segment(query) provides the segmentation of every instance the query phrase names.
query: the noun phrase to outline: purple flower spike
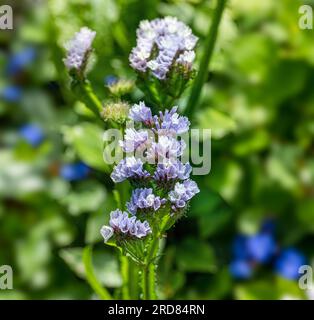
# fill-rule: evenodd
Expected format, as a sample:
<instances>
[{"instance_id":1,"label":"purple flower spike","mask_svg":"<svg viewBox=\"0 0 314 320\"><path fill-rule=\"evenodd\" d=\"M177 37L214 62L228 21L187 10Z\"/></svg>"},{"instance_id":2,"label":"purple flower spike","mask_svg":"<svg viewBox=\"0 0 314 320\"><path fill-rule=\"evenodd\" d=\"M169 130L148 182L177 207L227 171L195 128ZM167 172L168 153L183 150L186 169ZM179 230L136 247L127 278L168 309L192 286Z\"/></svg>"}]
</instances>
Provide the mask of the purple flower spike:
<instances>
[{"instance_id":1,"label":"purple flower spike","mask_svg":"<svg viewBox=\"0 0 314 320\"><path fill-rule=\"evenodd\" d=\"M96 35L96 32L91 30L86 27L82 27L66 45L67 55L65 59L63 60L68 70L74 69L78 70L81 69L85 62L88 55L92 49L92 43Z\"/></svg>"},{"instance_id":2,"label":"purple flower spike","mask_svg":"<svg viewBox=\"0 0 314 320\"><path fill-rule=\"evenodd\" d=\"M157 211L166 201L166 199L162 199L158 196L153 195L153 190L150 188L144 188L140 189L135 189L132 194L131 200L127 203L127 207L131 214L136 214L138 210L150 210Z\"/></svg>"}]
</instances>

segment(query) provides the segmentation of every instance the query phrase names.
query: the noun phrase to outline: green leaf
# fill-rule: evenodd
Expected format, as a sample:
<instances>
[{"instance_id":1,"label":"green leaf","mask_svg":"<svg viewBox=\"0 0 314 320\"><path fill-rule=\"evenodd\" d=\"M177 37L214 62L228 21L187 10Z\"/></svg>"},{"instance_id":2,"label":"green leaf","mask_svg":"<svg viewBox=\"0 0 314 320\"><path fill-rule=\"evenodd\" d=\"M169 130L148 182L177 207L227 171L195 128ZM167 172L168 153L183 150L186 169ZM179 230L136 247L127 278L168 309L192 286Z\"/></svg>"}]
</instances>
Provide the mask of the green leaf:
<instances>
[{"instance_id":1,"label":"green leaf","mask_svg":"<svg viewBox=\"0 0 314 320\"><path fill-rule=\"evenodd\" d=\"M94 168L102 171L109 172L109 167L105 163L102 156L103 154L103 131L97 126L93 124L89 123L82 123L82 124L70 127L65 127L63 131L64 133L65 140L68 144L72 145L77 154L85 163Z\"/></svg>"},{"instance_id":2,"label":"green leaf","mask_svg":"<svg viewBox=\"0 0 314 320\"><path fill-rule=\"evenodd\" d=\"M206 110L198 112L196 118L198 125L201 129L211 129L211 134L212 138L216 139L220 139L230 133L235 131L236 127L236 124L234 120L226 114L211 108L206 109Z\"/></svg>"},{"instance_id":3,"label":"green leaf","mask_svg":"<svg viewBox=\"0 0 314 320\"><path fill-rule=\"evenodd\" d=\"M18 268L22 279L30 283L32 287L37 288L41 288L48 284L49 278L47 266L52 256L51 244L47 237L47 224L40 224L33 227L32 231L29 236L22 240L19 240L16 244L15 250Z\"/></svg>"},{"instance_id":4,"label":"green leaf","mask_svg":"<svg viewBox=\"0 0 314 320\"><path fill-rule=\"evenodd\" d=\"M276 156L274 157L270 157L268 160L267 164L267 168L268 174L270 179L272 179L281 185L284 189L289 190L297 190L298 188L298 182L297 178L286 165L282 159Z\"/></svg>"},{"instance_id":5,"label":"green leaf","mask_svg":"<svg viewBox=\"0 0 314 320\"><path fill-rule=\"evenodd\" d=\"M232 281L230 272L228 267L224 267L224 268L220 270L214 275L209 287L209 291L208 294L207 299L224 299L232 289Z\"/></svg>"},{"instance_id":6,"label":"green leaf","mask_svg":"<svg viewBox=\"0 0 314 320\"><path fill-rule=\"evenodd\" d=\"M293 280L289 280L282 277L277 277L276 282L277 289L280 297L280 299L301 299L303 300L307 298L306 296L306 292L299 287L298 282L297 282Z\"/></svg>"},{"instance_id":7,"label":"green leaf","mask_svg":"<svg viewBox=\"0 0 314 320\"><path fill-rule=\"evenodd\" d=\"M202 238L206 238L210 236L212 236L223 229L228 222L230 221L231 217L231 211L226 208L216 208L215 210L211 211L208 212L208 214L201 216L198 221L200 232L200 234Z\"/></svg>"},{"instance_id":8,"label":"green leaf","mask_svg":"<svg viewBox=\"0 0 314 320\"><path fill-rule=\"evenodd\" d=\"M211 246L204 242L201 242L196 239L192 238L187 238L178 246L177 253L177 261L178 268L183 271L190 272L213 272L216 270L216 266L215 255L213 250Z\"/></svg>"},{"instance_id":9,"label":"green leaf","mask_svg":"<svg viewBox=\"0 0 314 320\"><path fill-rule=\"evenodd\" d=\"M243 177L243 170L239 163L234 161L233 159L217 159L212 165L210 176L206 182L209 187L213 189L220 194L222 198L228 202L233 201L236 197L237 193L239 190L239 186Z\"/></svg>"},{"instance_id":10,"label":"green leaf","mask_svg":"<svg viewBox=\"0 0 314 320\"><path fill-rule=\"evenodd\" d=\"M314 232L314 199L305 199L301 202L298 204L297 211L297 217L299 221L300 221L303 227L309 231Z\"/></svg>"},{"instance_id":11,"label":"green leaf","mask_svg":"<svg viewBox=\"0 0 314 320\"><path fill-rule=\"evenodd\" d=\"M257 152L266 148L269 144L271 140L271 138L268 132L264 130L256 130L256 128L253 132L251 131L247 132L247 134L241 136L239 140L233 145L233 149L236 155L243 156Z\"/></svg>"},{"instance_id":12,"label":"green leaf","mask_svg":"<svg viewBox=\"0 0 314 320\"><path fill-rule=\"evenodd\" d=\"M68 193L61 199L61 203L67 207L70 214L75 215L79 215L85 212L93 212L99 209L106 199L106 195L105 190L102 185L96 182L84 182L78 186L75 190Z\"/></svg>"},{"instance_id":13,"label":"green leaf","mask_svg":"<svg viewBox=\"0 0 314 320\"><path fill-rule=\"evenodd\" d=\"M266 83L261 89L261 96L271 103L277 105L284 100L294 96L300 92L304 88L304 84L306 80L307 76L308 66L303 62L296 61L292 60L281 60L275 67L271 69ZM266 98L264 92L268 93Z\"/></svg>"},{"instance_id":14,"label":"green leaf","mask_svg":"<svg viewBox=\"0 0 314 320\"><path fill-rule=\"evenodd\" d=\"M236 299L243 300L275 300L279 298L276 289L275 289L273 284L268 282L262 281L258 281L260 282L256 282L248 284L243 285L239 285L235 287L235 293Z\"/></svg>"},{"instance_id":15,"label":"green leaf","mask_svg":"<svg viewBox=\"0 0 314 320\"><path fill-rule=\"evenodd\" d=\"M4 151L0 151L0 196L17 197L22 197L27 194L38 192L44 190L45 186L45 182L34 165L31 163L27 163L20 161L15 160L11 153Z\"/></svg>"},{"instance_id":16,"label":"green leaf","mask_svg":"<svg viewBox=\"0 0 314 320\"><path fill-rule=\"evenodd\" d=\"M207 214L208 214L208 212L212 211L219 206L222 202L221 198L217 193L211 192L210 194L203 192L201 192L197 197L197 201L192 200L191 205L191 209L188 215L192 217L201 217Z\"/></svg>"},{"instance_id":17,"label":"green leaf","mask_svg":"<svg viewBox=\"0 0 314 320\"><path fill-rule=\"evenodd\" d=\"M93 265L94 271L96 276L103 285L107 287L113 288L120 287L122 283L121 276L119 270L118 262L116 258L113 254L109 253L104 250L100 251L95 251L93 255ZM75 274L82 279L86 279L87 276L83 261L83 248L70 248L68 249L62 249L59 253L61 257Z\"/></svg>"},{"instance_id":18,"label":"green leaf","mask_svg":"<svg viewBox=\"0 0 314 320\"><path fill-rule=\"evenodd\" d=\"M299 287L297 282L281 278L282 277L277 277L274 279L269 279L269 281L262 280L251 283L235 286L235 294L237 299L246 300L267 300L290 299L306 299L305 295Z\"/></svg>"},{"instance_id":19,"label":"green leaf","mask_svg":"<svg viewBox=\"0 0 314 320\"><path fill-rule=\"evenodd\" d=\"M271 38L262 33L252 33L241 34L230 49L232 50L229 54L231 72L235 72L239 75L240 74L242 79L240 81L248 80L252 83L261 83L268 75L269 70L271 70L277 60L277 49Z\"/></svg>"},{"instance_id":20,"label":"green leaf","mask_svg":"<svg viewBox=\"0 0 314 320\"><path fill-rule=\"evenodd\" d=\"M92 246L88 246L84 248L83 253L83 260L86 277L87 280L90 285L100 298L104 300L111 300L112 298L108 291L104 288L102 286L98 281L98 280L95 274L92 259Z\"/></svg>"}]
</instances>

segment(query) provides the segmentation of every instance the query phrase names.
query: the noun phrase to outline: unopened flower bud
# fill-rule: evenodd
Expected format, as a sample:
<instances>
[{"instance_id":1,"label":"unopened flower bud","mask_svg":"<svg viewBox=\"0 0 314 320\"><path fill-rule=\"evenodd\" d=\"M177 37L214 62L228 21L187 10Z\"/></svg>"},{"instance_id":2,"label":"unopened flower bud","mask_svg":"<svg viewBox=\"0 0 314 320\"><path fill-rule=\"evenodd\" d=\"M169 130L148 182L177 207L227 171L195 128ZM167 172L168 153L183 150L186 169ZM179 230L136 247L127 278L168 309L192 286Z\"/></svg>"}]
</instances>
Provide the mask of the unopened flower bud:
<instances>
[{"instance_id":1,"label":"unopened flower bud","mask_svg":"<svg viewBox=\"0 0 314 320\"><path fill-rule=\"evenodd\" d=\"M113 102L107 103L104 107L102 114L103 120L107 121L111 120L118 123L124 123L126 120L128 116L129 110L129 104L125 102L121 101L119 102Z\"/></svg>"},{"instance_id":2,"label":"unopened flower bud","mask_svg":"<svg viewBox=\"0 0 314 320\"><path fill-rule=\"evenodd\" d=\"M120 97L125 95L131 93L134 88L134 81L131 80L121 79L111 83L107 86L111 94L117 97Z\"/></svg>"}]
</instances>

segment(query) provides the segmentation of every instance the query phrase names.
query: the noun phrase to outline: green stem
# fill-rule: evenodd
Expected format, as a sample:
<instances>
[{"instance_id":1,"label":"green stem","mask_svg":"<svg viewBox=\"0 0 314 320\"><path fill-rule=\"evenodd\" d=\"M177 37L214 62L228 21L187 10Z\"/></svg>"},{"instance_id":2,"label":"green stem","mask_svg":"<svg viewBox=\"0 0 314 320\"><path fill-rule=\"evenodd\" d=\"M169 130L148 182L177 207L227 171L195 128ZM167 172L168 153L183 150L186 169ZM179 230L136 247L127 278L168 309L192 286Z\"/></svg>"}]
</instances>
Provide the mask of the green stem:
<instances>
[{"instance_id":1,"label":"green stem","mask_svg":"<svg viewBox=\"0 0 314 320\"><path fill-rule=\"evenodd\" d=\"M129 289L130 295L132 300L138 300L139 298L140 291L139 284L140 280L139 273L139 266L134 262L129 260L129 274L128 272L129 280Z\"/></svg>"},{"instance_id":2,"label":"green stem","mask_svg":"<svg viewBox=\"0 0 314 320\"><path fill-rule=\"evenodd\" d=\"M131 299L129 289L128 283L129 269L129 262L127 257L121 254L120 257L121 272L122 278L122 299L125 300L129 300Z\"/></svg>"},{"instance_id":3,"label":"green stem","mask_svg":"<svg viewBox=\"0 0 314 320\"><path fill-rule=\"evenodd\" d=\"M160 239L165 232L169 228L169 224L171 221L170 215L163 223L159 231L152 241L152 242L147 255L146 262L142 267L142 285L143 293L142 300L149 300L157 298L156 291L156 262L155 260L158 254L159 246Z\"/></svg>"},{"instance_id":4,"label":"green stem","mask_svg":"<svg viewBox=\"0 0 314 320\"><path fill-rule=\"evenodd\" d=\"M145 300L150 300L149 293L149 284L148 269L146 265L145 265L142 270L142 290L143 294L142 299Z\"/></svg>"},{"instance_id":5,"label":"green stem","mask_svg":"<svg viewBox=\"0 0 314 320\"><path fill-rule=\"evenodd\" d=\"M121 270L122 278L123 282L122 287L122 296L123 300L137 300L139 297L139 266L130 259L127 257L122 255L120 256Z\"/></svg>"},{"instance_id":6,"label":"green stem","mask_svg":"<svg viewBox=\"0 0 314 320\"><path fill-rule=\"evenodd\" d=\"M72 84L72 88L75 93L79 99L80 100L84 103L85 103L86 107L89 108L99 119L102 108L102 104L101 102L95 94L89 82L90 81L85 80L83 81L76 81Z\"/></svg>"},{"instance_id":7,"label":"green stem","mask_svg":"<svg viewBox=\"0 0 314 320\"><path fill-rule=\"evenodd\" d=\"M145 300L152 300L157 298L156 293L156 267L154 263L148 263L150 264L143 265L142 270L142 299Z\"/></svg>"},{"instance_id":8,"label":"green stem","mask_svg":"<svg viewBox=\"0 0 314 320\"><path fill-rule=\"evenodd\" d=\"M147 300L156 299L156 273L154 259L158 250L159 238L159 233L153 240L151 245L146 259L146 263L142 265L142 298L143 300Z\"/></svg>"},{"instance_id":9,"label":"green stem","mask_svg":"<svg viewBox=\"0 0 314 320\"><path fill-rule=\"evenodd\" d=\"M110 294L102 285L98 280L94 272L94 269L92 261L92 247L90 246L86 246L83 251L83 262L85 269L86 275L86 279L89 284L91 287L100 298L104 300L112 300L112 298Z\"/></svg>"},{"instance_id":10,"label":"green stem","mask_svg":"<svg viewBox=\"0 0 314 320\"><path fill-rule=\"evenodd\" d=\"M227 0L217 0L217 5L214 14L212 23L205 41L205 48L203 56L200 65L198 74L196 78L184 113L188 116L191 116L196 109L201 92L203 86L206 81L206 79L208 72L208 68L214 51L218 33L219 27L223 13Z\"/></svg>"}]
</instances>

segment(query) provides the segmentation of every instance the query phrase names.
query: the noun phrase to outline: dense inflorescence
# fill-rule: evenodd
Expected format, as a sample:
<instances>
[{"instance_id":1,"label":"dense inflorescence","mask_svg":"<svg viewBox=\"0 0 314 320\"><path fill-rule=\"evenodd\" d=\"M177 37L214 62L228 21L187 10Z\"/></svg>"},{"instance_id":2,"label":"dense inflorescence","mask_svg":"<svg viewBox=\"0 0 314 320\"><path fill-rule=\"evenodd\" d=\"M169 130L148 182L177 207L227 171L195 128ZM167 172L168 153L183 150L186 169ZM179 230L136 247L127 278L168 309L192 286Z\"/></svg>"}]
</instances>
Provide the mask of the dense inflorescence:
<instances>
[{"instance_id":1,"label":"dense inflorescence","mask_svg":"<svg viewBox=\"0 0 314 320\"><path fill-rule=\"evenodd\" d=\"M189 163L182 163L179 158L184 151L185 145L184 140L178 140L177 135L188 131L190 123L187 117L178 115L176 107L154 116L150 108L143 102L133 105L129 112L129 119L134 121L137 129L129 128L125 130L124 140L120 141L120 145L127 156L115 166L111 175L112 180L117 183L128 179L133 187L131 198L126 206L129 213L117 210L112 212L110 217L109 226L104 226L101 232L106 242L112 236L116 234L119 239L143 238L151 233L153 229L150 225L160 221L157 214L164 214L178 218L184 213L192 197L200 191L195 182L189 179L192 169ZM137 157L138 150L143 157ZM145 219L143 222L139 219Z\"/></svg>"},{"instance_id":2,"label":"dense inflorescence","mask_svg":"<svg viewBox=\"0 0 314 320\"><path fill-rule=\"evenodd\" d=\"M162 19L157 19L150 21L145 20L141 22L137 32L137 45L132 51L129 58L132 68L141 73L145 73L150 70L155 77L163 81L173 66L181 66L185 69L190 70L195 57L194 49L198 39L192 32L190 28L182 22L177 20L175 17L166 17Z\"/></svg>"},{"instance_id":3,"label":"dense inflorescence","mask_svg":"<svg viewBox=\"0 0 314 320\"><path fill-rule=\"evenodd\" d=\"M88 57L92 49L92 43L96 35L96 32L91 30L86 27L82 27L66 45L65 47L67 51L66 58L63 60L68 70L72 70L72 69L84 71L85 66L87 62Z\"/></svg>"}]
</instances>

